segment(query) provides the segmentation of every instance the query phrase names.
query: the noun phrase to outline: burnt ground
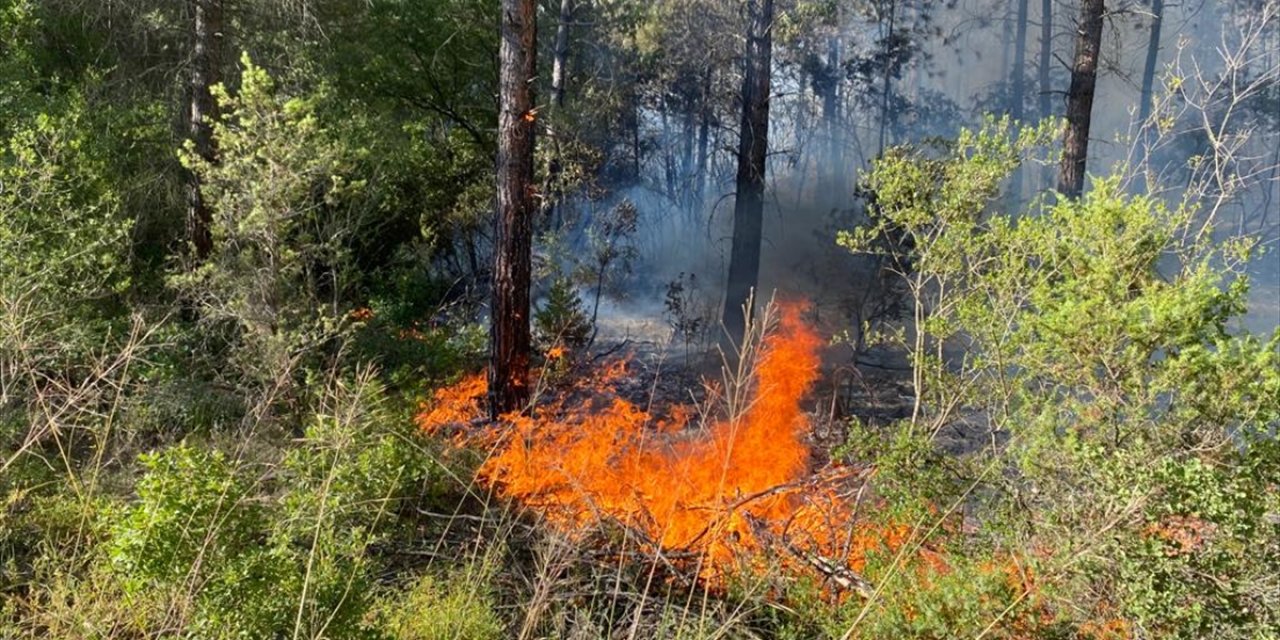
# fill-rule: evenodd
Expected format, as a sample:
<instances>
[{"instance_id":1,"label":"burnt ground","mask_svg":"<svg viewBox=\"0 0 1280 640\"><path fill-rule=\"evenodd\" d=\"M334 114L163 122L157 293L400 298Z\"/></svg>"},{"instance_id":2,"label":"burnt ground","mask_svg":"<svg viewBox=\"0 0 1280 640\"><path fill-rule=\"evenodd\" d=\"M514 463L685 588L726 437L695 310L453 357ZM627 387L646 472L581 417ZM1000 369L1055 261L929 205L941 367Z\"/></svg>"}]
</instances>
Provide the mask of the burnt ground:
<instances>
[{"instance_id":1,"label":"burnt ground","mask_svg":"<svg viewBox=\"0 0 1280 640\"><path fill-rule=\"evenodd\" d=\"M904 358L886 353L874 353L855 360L833 346L823 353L823 373L806 400L812 426L810 440L819 456L846 442L850 425L856 421L876 429L888 429L895 422L910 418L914 402L911 375ZM695 416L699 410L714 412L719 406L715 396L723 386L722 359L716 350L704 350L686 355L680 344L673 347L650 340L628 340L600 346L589 367L616 358L628 360L628 371L612 391L662 421L678 407L692 411ZM982 420L959 421L937 435L938 448L949 454L962 455L991 444L991 433Z\"/></svg>"}]
</instances>

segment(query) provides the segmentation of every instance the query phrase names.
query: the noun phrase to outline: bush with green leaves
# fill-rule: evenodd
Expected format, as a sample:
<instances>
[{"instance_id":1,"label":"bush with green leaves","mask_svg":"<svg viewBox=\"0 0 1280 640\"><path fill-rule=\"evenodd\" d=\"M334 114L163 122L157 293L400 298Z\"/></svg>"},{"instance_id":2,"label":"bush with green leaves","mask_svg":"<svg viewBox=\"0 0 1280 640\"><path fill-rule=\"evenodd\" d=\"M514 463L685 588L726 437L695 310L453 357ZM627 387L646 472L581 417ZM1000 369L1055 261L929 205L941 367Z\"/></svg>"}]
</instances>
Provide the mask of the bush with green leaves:
<instances>
[{"instance_id":1,"label":"bush with green leaves","mask_svg":"<svg viewBox=\"0 0 1280 640\"><path fill-rule=\"evenodd\" d=\"M854 251L874 250L873 238L892 229L910 234L912 271L902 275L915 299L912 323L880 337L910 353L917 399L913 417L895 428L924 442L965 430L983 433L969 454L947 463L952 495L936 494L940 521L965 513L977 529L965 539L971 555L1001 550L1033 568L1046 615L1075 628L1113 624L1150 637L1261 637L1280 626L1276 576L1280 574L1280 500L1276 490L1280 469L1273 433L1280 416L1280 333L1264 339L1230 329L1245 307L1250 239L1215 237L1190 201L1170 205L1150 196L1126 194L1118 177L1095 179L1093 189L1081 200L1062 199L1017 217L993 212L1001 184L1024 156L1047 139L1047 127L1014 131L1007 122L989 121L981 131L965 133L947 149L891 149L874 167L866 186L876 194L875 226L843 235L840 241ZM921 452L915 465L890 464L878 482L907 489L931 457Z\"/></svg>"},{"instance_id":2,"label":"bush with green leaves","mask_svg":"<svg viewBox=\"0 0 1280 640\"><path fill-rule=\"evenodd\" d=\"M130 285L129 236L132 221L125 210L119 182L113 168L115 147L96 131L119 114L103 113L76 87L54 89L34 113L24 113L3 125L0 152L0 324L0 358L10 358L15 350L62 351L83 350L99 340L105 324L114 316L122 296Z\"/></svg>"},{"instance_id":3,"label":"bush with green leaves","mask_svg":"<svg viewBox=\"0 0 1280 640\"><path fill-rule=\"evenodd\" d=\"M369 221L370 210L353 202L365 184L351 178L353 164L361 153L344 145L341 138L316 117L314 99L282 96L267 73L245 57L239 91L234 97L222 87L214 88L223 116L212 126L219 154L215 164L198 157L190 143L182 155L183 163L200 177L202 193L211 209L214 248L209 258L171 281L195 305L206 324L231 324L240 334L235 363L252 378L270 381L295 368L299 359L340 334L352 290L358 283L351 271L350 245Z\"/></svg>"},{"instance_id":4,"label":"bush with green leaves","mask_svg":"<svg viewBox=\"0 0 1280 640\"><path fill-rule=\"evenodd\" d=\"M562 277L555 279L547 294L547 299L534 313L534 330L540 348L545 351L554 347L565 347L575 350L585 347L593 334L593 326L584 309L583 303L570 279Z\"/></svg>"},{"instance_id":5,"label":"bush with green leaves","mask_svg":"<svg viewBox=\"0 0 1280 640\"><path fill-rule=\"evenodd\" d=\"M141 458L146 471L137 484L138 501L115 523L107 549L111 569L120 580L127 595L142 602L166 602L174 623L196 637L268 637L273 629L282 629L291 620L289 596L298 577L286 550L268 544L269 512L258 498L256 483L223 454L184 443Z\"/></svg>"},{"instance_id":6,"label":"bush with green leaves","mask_svg":"<svg viewBox=\"0 0 1280 640\"><path fill-rule=\"evenodd\" d=\"M370 550L396 537L403 514L437 491L438 474L424 443L418 441L408 418L391 413L383 390L368 373L351 380L331 380L305 435L276 465L259 466L235 461L218 450L185 443L142 457L145 472L137 485L137 500L115 520L106 549L110 568L128 596L140 602L167 603L152 625L173 625L192 638L266 638L299 633L306 637L363 637L374 632L365 617L375 601L374 576L382 565Z\"/></svg>"},{"instance_id":7,"label":"bush with green leaves","mask_svg":"<svg viewBox=\"0 0 1280 640\"><path fill-rule=\"evenodd\" d=\"M285 491L282 497L280 530L301 541L323 529L368 546L393 530L403 511L432 493L439 478L439 469L408 417L391 411L383 388L369 370L349 380L331 380L317 402L318 408L301 441L284 455L281 470Z\"/></svg>"},{"instance_id":8,"label":"bush with green leaves","mask_svg":"<svg viewBox=\"0 0 1280 640\"><path fill-rule=\"evenodd\" d=\"M455 569L443 575L426 574L419 577L401 593L387 599L379 610L380 628L390 640L495 640L506 637L504 624L496 609L496 602L491 586L496 566L479 561L474 561L464 567Z\"/></svg>"}]
</instances>

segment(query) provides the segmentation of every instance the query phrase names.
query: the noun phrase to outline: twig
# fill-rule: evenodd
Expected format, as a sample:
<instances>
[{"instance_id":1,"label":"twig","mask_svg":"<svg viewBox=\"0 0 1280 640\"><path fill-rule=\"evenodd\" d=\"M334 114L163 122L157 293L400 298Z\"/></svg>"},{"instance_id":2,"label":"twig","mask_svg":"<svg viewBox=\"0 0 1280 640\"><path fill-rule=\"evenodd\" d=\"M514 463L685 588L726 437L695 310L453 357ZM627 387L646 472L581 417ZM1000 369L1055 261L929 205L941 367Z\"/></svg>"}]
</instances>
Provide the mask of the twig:
<instances>
[{"instance_id":1,"label":"twig","mask_svg":"<svg viewBox=\"0 0 1280 640\"><path fill-rule=\"evenodd\" d=\"M598 354L592 357L592 362L594 363L615 353L630 344L631 340L629 337L613 347Z\"/></svg>"}]
</instances>

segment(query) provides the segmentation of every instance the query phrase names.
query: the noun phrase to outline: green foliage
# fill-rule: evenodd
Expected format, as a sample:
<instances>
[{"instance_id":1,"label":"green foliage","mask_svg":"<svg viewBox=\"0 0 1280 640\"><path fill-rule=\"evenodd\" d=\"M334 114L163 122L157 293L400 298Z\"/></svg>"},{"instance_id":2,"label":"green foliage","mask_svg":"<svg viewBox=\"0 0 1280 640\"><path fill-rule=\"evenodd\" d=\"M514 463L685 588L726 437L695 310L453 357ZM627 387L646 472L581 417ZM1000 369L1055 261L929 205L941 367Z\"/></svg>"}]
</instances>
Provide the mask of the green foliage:
<instances>
[{"instance_id":1,"label":"green foliage","mask_svg":"<svg viewBox=\"0 0 1280 640\"><path fill-rule=\"evenodd\" d=\"M131 223L122 206L122 196L115 181L113 147L95 131L120 114L98 112L78 90L72 89L43 100L38 113L6 123L7 135L0 150L0 264L0 297L13 314L23 308L35 323L47 315L51 321L38 324L42 330L75 330L75 320L89 322L101 319L103 307L129 287L128 236Z\"/></svg>"},{"instance_id":2,"label":"green foliage","mask_svg":"<svg viewBox=\"0 0 1280 640\"><path fill-rule=\"evenodd\" d=\"M494 567L474 563L443 576L427 574L416 579L402 594L383 603L380 627L390 640L487 640L507 637L489 585L492 580Z\"/></svg>"},{"instance_id":3,"label":"green foliage","mask_svg":"<svg viewBox=\"0 0 1280 640\"><path fill-rule=\"evenodd\" d=\"M352 361L377 367L395 389L415 389L445 380L461 371L477 368L487 353L487 328L469 317L470 307L465 299L451 299L450 283L433 274L427 255L407 249L371 277L368 305L351 313L355 321L350 348Z\"/></svg>"},{"instance_id":4,"label":"green foliage","mask_svg":"<svg viewBox=\"0 0 1280 640\"><path fill-rule=\"evenodd\" d=\"M266 546L267 511L253 500L255 487L245 478L244 469L237 468L222 454L182 444L157 454L147 454L141 459L147 473L138 482L138 503L129 509L114 527L108 548L111 570L119 577L127 594L144 601L158 598L193 607L190 631L197 637L263 637L287 624L290 608L286 599L290 582L295 580L289 558L280 548Z\"/></svg>"},{"instance_id":5,"label":"green foliage","mask_svg":"<svg viewBox=\"0 0 1280 640\"><path fill-rule=\"evenodd\" d=\"M196 565L197 556L211 568L222 564L251 546L264 523L262 508L247 501L251 488L222 454L182 444L161 453L144 455L141 460L146 472L136 488L139 500L114 530L111 554L113 565L130 579L126 583L133 592L152 584L182 580Z\"/></svg>"},{"instance_id":6,"label":"green foliage","mask_svg":"<svg viewBox=\"0 0 1280 640\"><path fill-rule=\"evenodd\" d=\"M1004 560L952 553L946 570L939 571L918 563L910 563L900 570L907 572L907 578L890 582L876 602L868 603L856 601L839 608L832 616L823 621L827 637L838 638L850 627L858 628L860 638L943 638L988 636L998 638L1053 637L1052 628L1035 619L1033 602L1026 600L1021 581L1027 577L1028 568L1014 565ZM868 575L878 575L892 565L892 558L881 558L879 565L868 568Z\"/></svg>"},{"instance_id":7,"label":"green foliage","mask_svg":"<svg viewBox=\"0 0 1280 640\"><path fill-rule=\"evenodd\" d=\"M215 91L224 115L213 126L220 157L215 165L198 157L189 143L182 156L184 164L201 177L201 190L213 212L214 251L208 260L171 281L188 298L199 302L203 322L230 323L238 328L242 344L237 364L250 376L268 381L293 367L294 359L335 336L342 329L342 300L356 282L350 274L350 244L369 221L350 201L365 187L362 181L347 179L357 152L349 149L316 117L311 99L280 97L268 74L245 57L240 92L233 98L222 88Z\"/></svg>"},{"instance_id":8,"label":"green foliage","mask_svg":"<svg viewBox=\"0 0 1280 640\"><path fill-rule=\"evenodd\" d=\"M179 620L168 620L198 638L269 637L300 632L307 636L360 637L371 633L365 617L374 603L372 577L378 563L368 549L397 535L401 514L413 504L435 492L433 466L423 445L415 440L409 420L389 413L383 389L366 374L352 381L333 381L302 441L286 452L276 470L279 494L254 479L251 466L231 462L224 453L184 443L141 458L146 471L137 485L138 502L122 513L111 529L107 550L111 575L117 576L127 596L138 602L162 602L172 609L188 611Z\"/></svg>"},{"instance_id":9,"label":"green foliage","mask_svg":"<svg viewBox=\"0 0 1280 640\"><path fill-rule=\"evenodd\" d=\"M38 35L39 23L35 9L35 3L31 0L4 0L0 5L0 44L0 107L4 107L6 113L18 112L17 108L29 93L29 86L35 82L35 58L37 51L35 44ZM0 133L8 135L8 123L1 123Z\"/></svg>"},{"instance_id":10,"label":"green foliage","mask_svg":"<svg viewBox=\"0 0 1280 640\"><path fill-rule=\"evenodd\" d=\"M992 122L940 152L898 148L878 162L867 183L875 195L876 227L841 236L842 243L855 250L873 250L875 236L895 229L907 233L912 271L905 276L916 303L913 328L881 338L900 344L912 357L920 405L901 429L909 440L928 441L947 430L985 424L992 432L987 445L951 465L953 494L979 499L973 517L984 524L965 557L980 549L1019 548L1044 553L1042 590L1055 598L1045 607L1066 622L1099 626L1117 619L1168 637L1254 637L1277 624L1269 578L1276 570L1276 526L1264 515L1276 505L1275 479L1280 470L1271 434L1280 404L1280 334L1268 340L1228 332L1229 320L1243 310L1247 284L1242 267L1249 241L1212 242L1198 230L1194 207L1170 209L1151 197L1126 195L1117 178L1099 178L1083 201L1061 200L1040 214L1015 218L989 213L1002 181L1043 131L1023 131L1015 138L1007 124ZM918 476L925 486L941 486L899 462L916 446L865 452L891 472L889 486L901 489ZM946 491L930 499L947 505Z\"/></svg>"},{"instance_id":11,"label":"green foliage","mask_svg":"<svg viewBox=\"0 0 1280 640\"><path fill-rule=\"evenodd\" d=\"M586 345L592 334L592 325L584 310L582 301L570 280L562 277L554 280L545 302L534 314L534 330L542 351L558 346L579 349Z\"/></svg>"},{"instance_id":12,"label":"green foliage","mask_svg":"<svg viewBox=\"0 0 1280 640\"><path fill-rule=\"evenodd\" d=\"M450 317L416 321L404 325L393 322L375 311L372 320L357 324L351 344L352 359L358 362L377 365L391 385L398 389L419 389L448 379L461 371L474 369L483 361L487 347L487 328L480 324Z\"/></svg>"},{"instance_id":13,"label":"green foliage","mask_svg":"<svg viewBox=\"0 0 1280 640\"><path fill-rule=\"evenodd\" d=\"M1280 524L1267 515L1279 506L1274 492L1280 477L1280 451L1273 440L1256 443L1230 466L1212 466L1200 459L1177 460L1165 459L1158 466L1143 470L1141 483L1159 489L1156 499L1143 509L1141 534L1122 541L1117 552L1118 586L1136 624L1155 633L1175 637L1247 637L1280 628L1280 616L1270 591L1260 591L1258 587L1269 583L1280 571Z\"/></svg>"},{"instance_id":14,"label":"green foliage","mask_svg":"<svg viewBox=\"0 0 1280 640\"><path fill-rule=\"evenodd\" d=\"M352 382L334 380L320 403L321 409L307 428L302 441L285 455L282 465L285 492L282 503L285 530L295 538L304 538L318 530L326 530L364 546L376 540L375 531L390 532L404 508L429 492L435 468L423 444L417 441L411 423L388 410L384 389L365 374Z\"/></svg>"},{"instance_id":15,"label":"green foliage","mask_svg":"<svg viewBox=\"0 0 1280 640\"><path fill-rule=\"evenodd\" d=\"M228 12L222 40L262 64L223 65L217 163L206 163L184 148L191 51L190 4L163 0L0 0L0 638L501 638L521 615L538 634L678 637L841 637L853 625L858 637L1069 637L1109 625L1142 637L1272 637L1279 626L1274 575L1280 574L1275 426L1280 419L1280 340L1230 331L1247 293L1239 268L1249 242L1211 244L1193 208L1174 209L1103 179L1090 197L1010 219L991 210L1008 171L1054 134L1055 124L1014 133L1007 122L950 142L888 151L867 181L875 226L842 238L852 249L888 253L918 303L910 325L880 338L910 351L920 399L912 420L885 430L857 424L837 457L875 465L865 521L874 527L907 525L929 556L872 549L861 572L879 589L873 602L832 602L819 585L777 576L730 594L687 594L646 568L603 566L562 549L530 563L528 547L502 543L531 533L469 486L476 459L446 470L407 417L415 396L481 362L486 338L477 310L489 264L499 6L490 0L245 0ZM540 184L553 235L619 186L656 188L692 221L732 152L744 16L732 2L574 2L565 105L539 110L538 168L559 167ZM796 71L801 87L777 113L832 94L842 108L867 109L866 91L838 91L914 64L922 21L902 19L870 60L847 48L827 57L828 38L872 13L885 26L881 4L809 0L780 7L774 32L780 68ZM588 221L579 255L549 261L559 276L534 320L545 346L582 347L595 321L575 291L622 293L629 283L640 211L627 200ZM187 168L199 177L214 214L214 253L199 265L180 247ZM686 344L709 329L691 277L668 289L668 320ZM994 433L959 456L937 450L940 436L990 427ZM794 140L822 147L818 121L808 120ZM933 112L890 99L905 109L888 130ZM1267 86L1240 105L1255 112L1276 96ZM798 148L783 158L803 175L815 166ZM553 28L557 7L543 3L538 28ZM503 548L504 556L472 560L472 547Z\"/></svg>"}]
</instances>

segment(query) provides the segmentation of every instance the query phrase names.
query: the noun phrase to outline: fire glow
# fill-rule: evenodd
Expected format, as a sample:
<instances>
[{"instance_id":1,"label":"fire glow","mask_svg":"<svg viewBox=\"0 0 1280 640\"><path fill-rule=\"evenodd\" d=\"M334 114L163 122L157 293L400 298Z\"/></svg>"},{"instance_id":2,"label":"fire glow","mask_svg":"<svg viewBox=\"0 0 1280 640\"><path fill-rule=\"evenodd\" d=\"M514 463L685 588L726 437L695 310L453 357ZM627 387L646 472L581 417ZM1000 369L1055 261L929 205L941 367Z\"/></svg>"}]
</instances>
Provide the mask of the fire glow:
<instances>
[{"instance_id":1,"label":"fire glow","mask_svg":"<svg viewBox=\"0 0 1280 640\"><path fill-rule=\"evenodd\" d=\"M829 466L814 472L814 455L805 438L811 426L801 403L818 379L820 338L803 320L801 305L783 305L778 327L765 338L756 363L751 400L738 418L692 427L686 411L674 411L674 417L660 422L641 408L608 392L611 384L626 374L624 361L603 369L586 394L569 394L540 406L535 415L506 415L503 428L487 438L493 452L479 469L479 478L503 495L539 512L549 524L571 536L605 522L616 523L635 533L646 550L685 559L703 579L714 583L733 571L777 557L785 565L819 573L845 590L864 588L857 575L870 548L893 552L907 540L907 527L875 530L856 524L862 476L854 467ZM480 416L485 387L482 377L476 376L437 393L434 403L418 420L429 433Z\"/></svg>"}]
</instances>

